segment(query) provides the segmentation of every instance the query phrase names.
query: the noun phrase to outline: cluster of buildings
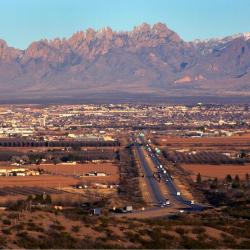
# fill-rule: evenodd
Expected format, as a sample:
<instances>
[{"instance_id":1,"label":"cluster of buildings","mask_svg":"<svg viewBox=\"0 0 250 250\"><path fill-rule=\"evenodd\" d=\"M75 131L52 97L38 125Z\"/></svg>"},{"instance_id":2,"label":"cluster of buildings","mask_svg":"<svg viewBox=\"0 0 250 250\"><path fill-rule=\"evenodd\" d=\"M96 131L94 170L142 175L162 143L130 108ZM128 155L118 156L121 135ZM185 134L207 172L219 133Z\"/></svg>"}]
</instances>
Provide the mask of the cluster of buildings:
<instances>
[{"instance_id":1,"label":"cluster of buildings","mask_svg":"<svg viewBox=\"0 0 250 250\"><path fill-rule=\"evenodd\" d=\"M249 106L245 105L203 105L200 103L193 106L157 104L153 105L141 104L124 104L60 105L50 105L46 106L32 105L4 105L0 106L0 138L4 138L21 137L47 141L58 140L110 141L115 140L119 137L119 132L131 129L148 129L157 130L185 128L193 130L202 127L208 129L221 129L225 131L229 129L240 129L250 126L250 117Z\"/></svg>"},{"instance_id":2,"label":"cluster of buildings","mask_svg":"<svg viewBox=\"0 0 250 250\"><path fill-rule=\"evenodd\" d=\"M36 170L32 170L24 168L0 168L0 176L36 176L40 175L40 172Z\"/></svg>"}]
</instances>

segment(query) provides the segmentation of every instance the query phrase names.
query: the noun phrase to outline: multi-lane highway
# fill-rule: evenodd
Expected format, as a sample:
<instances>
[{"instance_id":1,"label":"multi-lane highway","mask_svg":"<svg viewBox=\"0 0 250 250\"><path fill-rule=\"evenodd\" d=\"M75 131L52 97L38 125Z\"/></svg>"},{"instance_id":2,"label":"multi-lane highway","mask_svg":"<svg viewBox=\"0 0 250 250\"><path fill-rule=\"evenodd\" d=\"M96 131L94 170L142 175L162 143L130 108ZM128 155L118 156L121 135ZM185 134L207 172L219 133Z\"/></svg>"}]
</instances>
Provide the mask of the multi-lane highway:
<instances>
[{"instance_id":1,"label":"multi-lane highway","mask_svg":"<svg viewBox=\"0 0 250 250\"><path fill-rule=\"evenodd\" d=\"M204 207L198 204L194 204L194 202L186 199L182 196L181 192L175 185L172 179L167 170L161 163L157 156L154 152L150 145L145 142L146 141L140 138L135 139L135 147L141 163L141 165L147 178L146 179L152 191L151 191L155 200L158 204L162 204L167 198L171 198L171 201L175 202L186 207L190 210L194 211L198 211L203 210ZM156 172L161 176L161 180L163 181L167 188L171 196L172 197L165 197L163 196L155 178L152 178L153 173L152 172L148 165L141 147L145 147L146 150L149 157L151 157ZM140 142L141 144L137 143Z\"/></svg>"},{"instance_id":2,"label":"multi-lane highway","mask_svg":"<svg viewBox=\"0 0 250 250\"><path fill-rule=\"evenodd\" d=\"M135 145L135 149L139 159L140 164L144 173L144 176L148 186L150 194L155 204L162 204L164 203L166 199L163 195L158 185L157 181L153 176L153 174L145 158L145 156L142 150L142 147L136 142L133 144Z\"/></svg>"},{"instance_id":3,"label":"multi-lane highway","mask_svg":"<svg viewBox=\"0 0 250 250\"><path fill-rule=\"evenodd\" d=\"M186 199L181 195L181 190L178 190L173 181L167 170L165 168L161 163L158 158L157 154L151 153L151 157L154 163L155 167L160 173L163 181L167 187L173 199L177 201L183 205L187 206L192 210L202 210L203 208L204 207L198 204L194 204L194 202ZM146 147L152 151L151 147L149 145Z\"/></svg>"}]
</instances>

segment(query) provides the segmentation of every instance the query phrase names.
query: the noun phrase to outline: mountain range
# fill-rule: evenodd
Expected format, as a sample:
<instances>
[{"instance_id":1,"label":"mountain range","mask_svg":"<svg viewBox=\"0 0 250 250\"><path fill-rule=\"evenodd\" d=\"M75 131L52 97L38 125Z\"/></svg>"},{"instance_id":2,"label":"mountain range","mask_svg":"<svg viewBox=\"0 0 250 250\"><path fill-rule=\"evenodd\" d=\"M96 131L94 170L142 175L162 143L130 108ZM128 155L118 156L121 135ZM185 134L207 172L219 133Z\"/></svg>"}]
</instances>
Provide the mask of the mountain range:
<instances>
[{"instance_id":1,"label":"mountain range","mask_svg":"<svg viewBox=\"0 0 250 250\"><path fill-rule=\"evenodd\" d=\"M121 99L131 96L135 98L142 96L158 98L177 97L239 97L250 98L250 33L243 33L218 39L185 41L176 33L162 23L151 25L144 23L128 32L117 32L108 27L97 31L91 28L74 34L68 39L41 40L30 44L28 48L24 50L9 47L4 40L0 40L0 100L28 99L26 100L47 98L52 99L86 98L91 99L103 97Z\"/></svg>"}]
</instances>

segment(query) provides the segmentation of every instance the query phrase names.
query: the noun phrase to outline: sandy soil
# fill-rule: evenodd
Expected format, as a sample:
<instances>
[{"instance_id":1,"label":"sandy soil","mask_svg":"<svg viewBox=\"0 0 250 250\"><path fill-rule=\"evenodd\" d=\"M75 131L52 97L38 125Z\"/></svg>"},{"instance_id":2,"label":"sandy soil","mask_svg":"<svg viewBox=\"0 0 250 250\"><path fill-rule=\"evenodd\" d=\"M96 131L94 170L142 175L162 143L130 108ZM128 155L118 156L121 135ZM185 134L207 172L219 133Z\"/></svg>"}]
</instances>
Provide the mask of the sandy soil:
<instances>
[{"instance_id":1,"label":"sandy soil","mask_svg":"<svg viewBox=\"0 0 250 250\"><path fill-rule=\"evenodd\" d=\"M248 173L250 174L250 164L240 165L235 165L227 164L219 165L199 164L181 164L182 168L190 172L191 175L193 179L196 179L196 176L199 172L202 176L207 177L216 177L220 179L224 179L228 173L234 176L238 174L240 178L244 179L245 178L245 174Z\"/></svg>"}]
</instances>

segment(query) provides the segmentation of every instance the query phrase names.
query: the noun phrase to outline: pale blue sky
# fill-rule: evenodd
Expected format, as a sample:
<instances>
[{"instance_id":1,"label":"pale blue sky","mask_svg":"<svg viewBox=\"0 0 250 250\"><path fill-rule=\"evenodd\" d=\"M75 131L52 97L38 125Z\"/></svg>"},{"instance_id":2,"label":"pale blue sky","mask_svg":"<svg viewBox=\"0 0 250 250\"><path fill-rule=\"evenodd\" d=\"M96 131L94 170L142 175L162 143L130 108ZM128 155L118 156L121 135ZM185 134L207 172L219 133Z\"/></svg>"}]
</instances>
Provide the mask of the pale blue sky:
<instances>
[{"instance_id":1,"label":"pale blue sky","mask_svg":"<svg viewBox=\"0 0 250 250\"><path fill-rule=\"evenodd\" d=\"M98 29L105 26L109 26L115 30L130 30L135 26L145 22L152 24L158 22L164 22L181 36L184 40L192 40L196 38L208 38L228 35L241 32L250 32L250 0L0 0L0 37L8 42L9 45L21 48L26 48L32 41L44 38L51 39L57 37L70 37L74 32L92 27Z\"/></svg>"}]
</instances>

